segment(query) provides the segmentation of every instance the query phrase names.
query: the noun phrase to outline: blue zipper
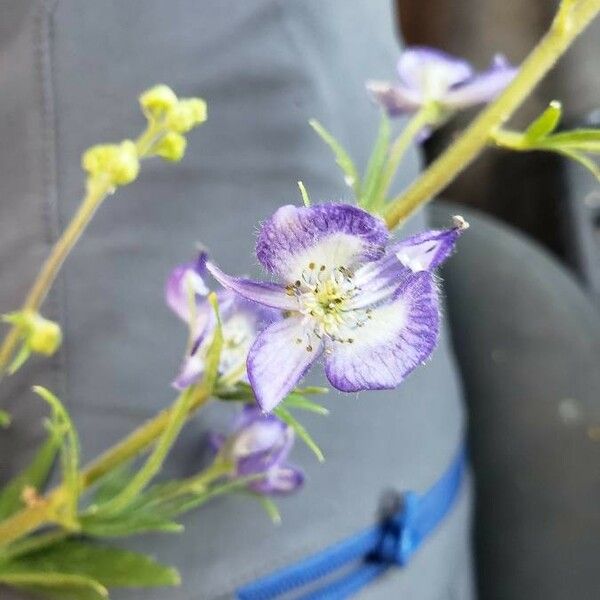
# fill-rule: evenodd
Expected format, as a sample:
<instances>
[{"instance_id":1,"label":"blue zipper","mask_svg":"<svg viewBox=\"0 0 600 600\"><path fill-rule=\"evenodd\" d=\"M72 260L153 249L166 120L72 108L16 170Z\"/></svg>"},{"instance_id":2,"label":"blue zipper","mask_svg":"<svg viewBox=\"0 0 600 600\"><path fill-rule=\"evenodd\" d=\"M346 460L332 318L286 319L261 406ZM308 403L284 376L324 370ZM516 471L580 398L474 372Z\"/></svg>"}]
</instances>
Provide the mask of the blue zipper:
<instances>
[{"instance_id":1,"label":"blue zipper","mask_svg":"<svg viewBox=\"0 0 600 600\"><path fill-rule=\"evenodd\" d=\"M405 492L401 497L401 508L382 519L381 523L365 530L291 566L279 570L237 590L237 599L242 600L273 600L297 590L296 600L342 600L352 596L392 567L406 565L414 553L451 510L458 496L466 469L466 448L463 444L450 465L437 482L426 493ZM336 580L334 573L344 567L344 572ZM326 576L329 580L318 587L318 581ZM302 594L302 588L311 584L311 589ZM348 569L355 562L356 567Z\"/></svg>"}]
</instances>

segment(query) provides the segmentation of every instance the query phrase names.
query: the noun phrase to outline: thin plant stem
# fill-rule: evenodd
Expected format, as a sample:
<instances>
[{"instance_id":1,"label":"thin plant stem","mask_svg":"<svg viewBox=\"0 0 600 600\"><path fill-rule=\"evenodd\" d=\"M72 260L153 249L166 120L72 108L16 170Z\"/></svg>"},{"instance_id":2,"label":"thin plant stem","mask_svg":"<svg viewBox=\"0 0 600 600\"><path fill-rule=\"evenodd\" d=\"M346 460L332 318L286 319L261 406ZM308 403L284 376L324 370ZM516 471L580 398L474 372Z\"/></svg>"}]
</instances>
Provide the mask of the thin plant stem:
<instances>
[{"instance_id":1,"label":"thin plant stem","mask_svg":"<svg viewBox=\"0 0 600 600\"><path fill-rule=\"evenodd\" d=\"M377 204L374 208L378 210L382 207L385 202L389 190L398 169L406 152L415 138L423 128L431 122L437 112L435 105L427 104L414 114L405 127L396 139L390 148L389 155L382 174L381 188Z\"/></svg>"},{"instance_id":2,"label":"thin plant stem","mask_svg":"<svg viewBox=\"0 0 600 600\"><path fill-rule=\"evenodd\" d=\"M44 301L56 278L64 262L79 240L103 201L116 190L108 176L99 176L88 179L86 194L75 214L55 244L40 270L19 311L37 311ZM164 125L160 123L150 123L147 128L136 140L136 146L139 158L145 158L152 154L153 149L164 133ZM19 341L20 335L19 328L13 324L0 346L0 377L4 374Z\"/></svg>"},{"instance_id":3,"label":"thin plant stem","mask_svg":"<svg viewBox=\"0 0 600 600\"><path fill-rule=\"evenodd\" d=\"M138 455L161 436L171 421L175 404L142 425L99 457L80 473L80 487L82 491L88 488L109 471ZM21 538L45 524L51 524L57 522L55 515L57 506L61 505L65 500L66 490L62 485L54 489L44 498L33 506L26 507L14 515L0 523L0 547L3 547ZM190 415L203 406L210 399L210 392L207 387L200 385L194 387L187 414Z\"/></svg>"}]
</instances>

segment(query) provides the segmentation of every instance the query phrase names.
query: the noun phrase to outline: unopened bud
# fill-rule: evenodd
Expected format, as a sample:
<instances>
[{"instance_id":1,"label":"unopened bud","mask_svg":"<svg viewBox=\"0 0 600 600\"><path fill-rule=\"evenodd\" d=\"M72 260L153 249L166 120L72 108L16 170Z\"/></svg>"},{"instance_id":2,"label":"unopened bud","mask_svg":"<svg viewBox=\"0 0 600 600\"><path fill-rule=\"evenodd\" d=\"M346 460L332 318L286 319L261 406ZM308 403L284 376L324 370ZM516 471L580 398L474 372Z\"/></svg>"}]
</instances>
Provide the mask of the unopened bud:
<instances>
[{"instance_id":1,"label":"unopened bud","mask_svg":"<svg viewBox=\"0 0 600 600\"><path fill-rule=\"evenodd\" d=\"M196 126L204 122L207 118L207 106L205 101L199 98L181 99L176 105L172 107L167 116L167 127L178 133L184 133L189 131Z\"/></svg>"},{"instance_id":2,"label":"unopened bud","mask_svg":"<svg viewBox=\"0 0 600 600\"><path fill-rule=\"evenodd\" d=\"M129 140L125 140L119 144L111 144L97 145L92 147L85 152L82 158L82 166L92 177L106 175L114 185L125 185L135 180L139 172L140 165L137 150L133 141Z\"/></svg>"},{"instance_id":3,"label":"unopened bud","mask_svg":"<svg viewBox=\"0 0 600 600\"><path fill-rule=\"evenodd\" d=\"M157 155L167 160L175 162L181 160L185 152L187 142L185 137L179 133L171 132L164 136L164 137L157 146L155 151Z\"/></svg>"},{"instance_id":4,"label":"unopened bud","mask_svg":"<svg viewBox=\"0 0 600 600\"><path fill-rule=\"evenodd\" d=\"M26 313L24 324L26 328L26 343L31 351L49 356L53 355L57 351L61 344L62 340L62 334L60 326L56 323L43 317L38 313Z\"/></svg>"},{"instance_id":5,"label":"unopened bud","mask_svg":"<svg viewBox=\"0 0 600 600\"><path fill-rule=\"evenodd\" d=\"M161 84L153 87L147 90L140 95L139 100L140 105L145 115L149 117L157 118L161 117L177 105L178 101L176 94L167 85Z\"/></svg>"}]
</instances>

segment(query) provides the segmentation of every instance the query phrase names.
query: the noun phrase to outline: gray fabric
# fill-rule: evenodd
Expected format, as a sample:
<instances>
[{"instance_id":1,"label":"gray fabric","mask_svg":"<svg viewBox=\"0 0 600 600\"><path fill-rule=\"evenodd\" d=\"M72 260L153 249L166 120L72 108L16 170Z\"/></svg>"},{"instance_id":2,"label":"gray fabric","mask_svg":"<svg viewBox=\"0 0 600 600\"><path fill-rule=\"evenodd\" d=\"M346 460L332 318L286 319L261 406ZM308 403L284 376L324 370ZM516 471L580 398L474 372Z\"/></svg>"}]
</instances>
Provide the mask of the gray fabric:
<instances>
[{"instance_id":1,"label":"gray fabric","mask_svg":"<svg viewBox=\"0 0 600 600\"><path fill-rule=\"evenodd\" d=\"M347 193L330 155L305 122L312 116L322 120L348 147L360 165L364 166L379 117L363 92L366 77L392 77L398 50L388 1L263 0L246 3L231 0L94 2L62 0L50 5L18 0L7 3L2 20L9 36L20 30L18 47L4 40L1 80L16 100L10 105L0 99L0 126L4 138L12 122L14 145L1 147L0 180L2 184L2 270L19 283L17 289L2 281L2 310L16 306L44 251L55 219L63 223L75 209L83 188L78 156L88 145L135 133L143 124L134 100L138 91L163 80L183 95L203 95L209 102L209 122L189 136L189 154L181 164L145 163L139 182L108 199L66 267L46 313L61 316L65 329L65 349L51 367L38 361L2 389L3 398L18 414L14 428L0 437L3 475L17 468L39 435L38 408L27 389L32 379L51 372L65 383L54 387L64 396L82 433L85 456L91 457L170 401L174 395L168 384L177 367L186 332L163 305L162 286L170 267L192 255L197 240L209 246L226 271L258 273L252 251L255 225L282 203L299 202L296 181L302 179L315 199L339 199ZM148 536L127 544L153 553L182 569L184 584L180 589L115 593L114 598L176 599L229 597L234 587L313 552L372 523L383 491L388 488L425 490L437 479L453 456L463 433L461 391L445 333L433 359L395 392L328 397L332 415L328 418L306 418L306 423L326 452L327 462L322 466L300 445L293 460L306 468L309 483L301 494L281 502L284 524L275 529L254 502L234 497L213 503L185 519L184 536ZM399 570L363 594L365 598L411 597L424 600L471 599L468 541L469 501L466 488L460 504L407 569ZM203 459L202 438L208 424L224 419L210 409L189 424L170 464L171 473L193 472ZM415 175L419 164L414 151L408 158L399 186ZM426 227L421 215L408 225L411 232ZM5 242L11 234L20 245ZM19 61L19 69L4 66ZM46 224L43 213L54 215Z\"/></svg>"},{"instance_id":2,"label":"gray fabric","mask_svg":"<svg viewBox=\"0 0 600 600\"><path fill-rule=\"evenodd\" d=\"M469 405L471 450L476 480L476 554L480 596L486 600L565 599L591 600L599 598L600 524L598 506L600 495L600 425L600 313L569 272L543 250L499 222L456 206L440 204L433 213L438 224L460 209L472 225L460 243L460 250L443 270L455 348L461 365Z\"/></svg>"}]
</instances>

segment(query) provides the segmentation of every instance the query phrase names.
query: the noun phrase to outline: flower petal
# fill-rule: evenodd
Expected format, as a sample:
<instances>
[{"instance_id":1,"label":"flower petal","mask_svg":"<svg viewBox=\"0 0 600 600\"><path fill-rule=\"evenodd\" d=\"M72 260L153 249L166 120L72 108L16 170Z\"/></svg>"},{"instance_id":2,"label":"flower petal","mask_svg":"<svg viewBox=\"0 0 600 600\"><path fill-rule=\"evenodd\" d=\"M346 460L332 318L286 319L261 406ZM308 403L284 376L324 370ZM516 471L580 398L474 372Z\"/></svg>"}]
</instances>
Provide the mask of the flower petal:
<instances>
[{"instance_id":1,"label":"flower petal","mask_svg":"<svg viewBox=\"0 0 600 600\"><path fill-rule=\"evenodd\" d=\"M444 105L454 109L459 109L490 101L496 97L510 82L518 71L518 69L509 64L503 56L499 55L495 57L490 68L486 71L476 75L464 82L455 86L447 92L443 100Z\"/></svg>"},{"instance_id":2,"label":"flower petal","mask_svg":"<svg viewBox=\"0 0 600 600\"><path fill-rule=\"evenodd\" d=\"M443 230L432 230L420 233L391 246L388 251L393 252L401 263L413 272L430 271L438 267L454 250L456 243L462 232L468 228L468 224L462 217L454 216L455 227Z\"/></svg>"},{"instance_id":3,"label":"flower petal","mask_svg":"<svg viewBox=\"0 0 600 600\"><path fill-rule=\"evenodd\" d=\"M367 81L366 87L369 94L375 101L383 107L389 116L393 117L414 112L420 108L423 102L423 96L419 91L400 85L393 85L389 83L380 81Z\"/></svg>"},{"instance_id":4,"label":"flower petal","mask_svg":"<svg viewBox=\"0 0 600 600\"><path fill-rule=\"evenodd\" d=\"M297 309L297 303L295 299L289 296L283 286L266 282L259 282L244 278L233 277L226 274L211 262L207 262L207 269L211 274L220 284L238 294L248 300L262 304L266 306L283 310L292 310Z\"/></svg>"},{"instance_id":5,"label":"flower petal","mask_svg":"<svg viewBox=\"0 0 600 600\"><path fill-rule=\"evenodd\" d=\"M292 493L302 486L304 479L304 473L299 469L290 465L283 466L271 469L266 473L265 478L252 482L248 487L257 493L268 495L282 495Z\"/></svg>"},{"instance_id":6,"label":"flower petal","mask_svg":"<svg viewBox=\"0 0 600 600\"><path fill-rule=\"evenodd\" d=\"M461 216L454 216L455 227L443 230L432 230L420 233L389 246L384 257L378 261L366 265L356 271L354 281L360 291L347 307L355 309L374 305L390 298L410 273L416 273L422 271L431 271L437 267L453 252L457 239L464 230L468 228L468 224Z\"/></svg>"},{"instance_id":7,"label":"flower petal","mask_svg":"<svg viewBox=\"0 0 600 600\"><path fill-rule=\"evenodd\" d=\"M170 274L167 280L165 288L165 298L168 305L182 320L189 322L190 316L190 302L197 300L199 296L206 296L209 291L202 277L205 269L206 255L202 252L197 262L190 262L177 266Z\"/></svg>"},{"instance_id":8,"label":"flower petal","mask_svg":"<svg viewBox=\"0 0 600 600\"><path fill-rule=\"evenodd\" d=\"M429 357L437 342L439 323L437 291L430 272L409 275L397 291L392 301L373 310L370 318L361 328L355 329L353 343L327 341L325 365L326 375L333 386L342 391L349 392L370 389L387 389L396 387L415 368Z\"/></svg>"},{"instance_id":9,"label":"flower petal","mask_svg":"<svg viewBox=\"0 0 600 600\"><path fill-rule=\"evenodd\" d=\"M442 99L447 90L451 87L471 77L473 72L472 67L468 62L435 49L426 47L413 47L405 50L400 56L397 67L398 73L401 81L406 87L420 91L426 99Z\"/></svg>"},{"instance_id":10,"label":"flower petal","mask_svg":"<svg viewBox=\"0 0 600 600\"><path fill-rule=\"evenodd\" d=\"M197 352L186 357L184 360L179 372L172 384L174 388L182 391L197 381L202 375L204 371L204 361Z\"/></svg>"},{"instance_id":11,"label":"flower petal","mask_svg":"<svg viewBox=\"0 0 600 600\"><path fill-rule=\"evenodd\" d=\"M259 405L263 411L270 412L293 388L322 352L322 342L314 336L302 317L289 317L271 325L258 336L249 353L247 363L248 377Z\"/></svg>"},{"instance_id":12,"label":"flower petal","mask_svg":"<svg viewBox=\"0 0 600 600\"><path fill-rule=\"evenodd\" d=\"M382 256L389 234L383 220L368 213L357 207L341 203L336 204L322 204L309 207L284 206L277 210L274 215L263 224L257 242L256 249L257 257L266 269L281 276L288 283L301 279L303 273L312 265L317 268L325 267L329 270L342 266L350 269L360 262L376 260Z\"/></svg>"}]
</instances>

